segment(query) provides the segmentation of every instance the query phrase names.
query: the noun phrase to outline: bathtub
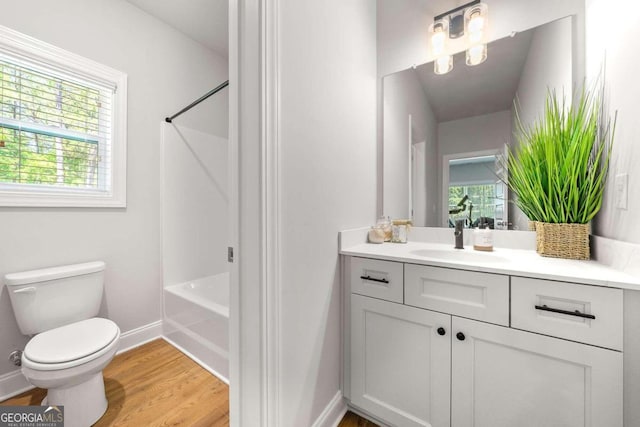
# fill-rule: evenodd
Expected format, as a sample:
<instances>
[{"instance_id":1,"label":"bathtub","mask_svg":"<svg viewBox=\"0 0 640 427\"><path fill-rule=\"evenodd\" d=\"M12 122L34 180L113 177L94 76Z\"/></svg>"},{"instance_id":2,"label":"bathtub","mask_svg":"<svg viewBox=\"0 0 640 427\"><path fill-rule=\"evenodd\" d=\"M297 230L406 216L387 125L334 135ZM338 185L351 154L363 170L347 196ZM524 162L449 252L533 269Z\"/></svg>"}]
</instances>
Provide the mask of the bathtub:
<instances>
[{"instance_id":1,"label":"bathtub","mask_svg":"<svg viewBox=\"0 0 640 427\"><path fill-rule=\"evenodd\" d=\"M228 384L228 355L229 347L228 343L229 327L229 273L223 273L169 286L164 288L164 337L188 356L210 372Z\"/></svg>"}]
</instances>

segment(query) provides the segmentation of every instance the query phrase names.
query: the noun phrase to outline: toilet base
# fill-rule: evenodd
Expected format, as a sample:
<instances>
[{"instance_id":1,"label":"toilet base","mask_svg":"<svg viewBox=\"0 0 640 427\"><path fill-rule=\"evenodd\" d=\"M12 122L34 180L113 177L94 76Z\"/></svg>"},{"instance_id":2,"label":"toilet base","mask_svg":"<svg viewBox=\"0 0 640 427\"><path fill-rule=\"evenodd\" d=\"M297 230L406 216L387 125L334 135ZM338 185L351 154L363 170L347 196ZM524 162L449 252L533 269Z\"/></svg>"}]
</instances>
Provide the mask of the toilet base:
<instances>
[{"instance_id":1,"label":"toilet base","mask_svg":"<svg viewBox=\"0 0 640 427\"><path fill-rule=\"evenodd\" d=\"M42 405L60 406L64 406L64 423L65 427L86 427L95 423L106 411L108 404L106 397L102 372L101 371L91 376L87 381L66 388L48 389L47 397L43 400Z\"/></svg>"}]
</instances>

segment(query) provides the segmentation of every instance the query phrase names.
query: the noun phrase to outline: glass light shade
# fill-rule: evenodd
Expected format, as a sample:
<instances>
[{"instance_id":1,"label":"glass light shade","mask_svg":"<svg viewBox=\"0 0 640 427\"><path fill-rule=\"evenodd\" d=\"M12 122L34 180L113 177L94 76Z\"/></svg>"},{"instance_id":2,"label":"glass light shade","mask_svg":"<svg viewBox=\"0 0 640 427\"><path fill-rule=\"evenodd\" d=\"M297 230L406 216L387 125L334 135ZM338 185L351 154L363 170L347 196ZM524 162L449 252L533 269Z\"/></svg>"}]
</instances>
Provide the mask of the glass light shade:
<instances>
[{"instance_id":1,"label":"glass light shade","mask_svg":"<svg viewBox=\"0 0 640 427\"><path fill-rule=\"evenodd\" d=\"M473 46L479 44L486 44L488 25L488 7L485 3L480 3L470 7L465 12L465 32L467 35L468 45Z\"/></svg>"},{"instance_id":2,"label":"glass light shade","mask_svg":"<svg viewBox=\"0 0 640 427\"><path fill-rule=\"evenodd\" d=\"M453 69L453 58L450 54L445 56L442 56L434 60L434 74L445 74Z\"/></svg>"},{"instance_id":3,"label":"glass light shade","mask_svg":"<svg viewBox=\"0 0 640 427\"><path fill-rule=\"evenodd\" d=\"M477 44L479 45L471 46L466 52L466 65L473 66L478 65L484 62L487 58L487 44Z\"/></svg>"},{"instance_id":4,"label":"glass light shade","mask_svg":"<svg viewBox=\"0 0 640 427\"><path fill-rule=\"evenodd\" d=\"M447 55L447 51L449 34L449 26L447 20L440 20L435 22L429 27L430 41L431 53L434 59L442 56Z\"/></svg>"}]
</instances>

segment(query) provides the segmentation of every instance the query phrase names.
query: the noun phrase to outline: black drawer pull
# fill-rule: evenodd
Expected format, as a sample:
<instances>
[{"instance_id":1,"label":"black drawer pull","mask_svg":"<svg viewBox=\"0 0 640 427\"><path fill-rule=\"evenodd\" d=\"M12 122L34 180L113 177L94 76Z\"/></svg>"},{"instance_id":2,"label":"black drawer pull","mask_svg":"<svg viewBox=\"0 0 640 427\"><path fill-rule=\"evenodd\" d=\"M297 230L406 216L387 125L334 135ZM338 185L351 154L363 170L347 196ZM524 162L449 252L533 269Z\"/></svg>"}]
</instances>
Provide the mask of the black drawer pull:
<instances>
[{"instance_id":1,"label":"black drawer pull","mask_svg":"<svg viewBox=\"0 0 640 427\"><path fill-rule=\"evenodd\" d=\"M574 316L583 318L594 319L596 318L595 315L583 313L577 310L575 311L571 311L553 308L551 308L546 305L535 305L535 309L545 311L557 313Z\"/></svg>"},{"instance_id":2,"label":"black drawer pull","mask_svg":"<svg viewBox=\"0 0 640 427\"><path fill-rule=\"evenodd\" d=\"M384 283L388 284L389 282L388 280L384 278L380 279L376 278L373 278L369 276L360 276L360 278L364 280L377 282Z\"/></svg>"}]
</instances>

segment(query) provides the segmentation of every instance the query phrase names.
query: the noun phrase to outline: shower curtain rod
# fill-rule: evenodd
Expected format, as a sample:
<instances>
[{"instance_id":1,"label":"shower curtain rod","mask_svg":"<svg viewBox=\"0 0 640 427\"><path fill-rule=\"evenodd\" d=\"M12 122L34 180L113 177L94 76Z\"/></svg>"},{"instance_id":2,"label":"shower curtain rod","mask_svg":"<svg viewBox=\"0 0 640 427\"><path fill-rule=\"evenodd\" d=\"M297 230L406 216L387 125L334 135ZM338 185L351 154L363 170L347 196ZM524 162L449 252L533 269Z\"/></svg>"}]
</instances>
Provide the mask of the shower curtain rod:
<instances>
[{"instance_id":1,"label":"shower curtain rod","mask_svg":"<svg viewBox=\"0 0 640 427\"><path fill-rule=\"evenodd\" d=\"M229 85L229 81L227 80L209 92L190 104L189 105L170 117L166 117L165 120L168 123L172 123L172 120L194 107L211 96L223 89Z\"/></svg>"}]
</instances>

